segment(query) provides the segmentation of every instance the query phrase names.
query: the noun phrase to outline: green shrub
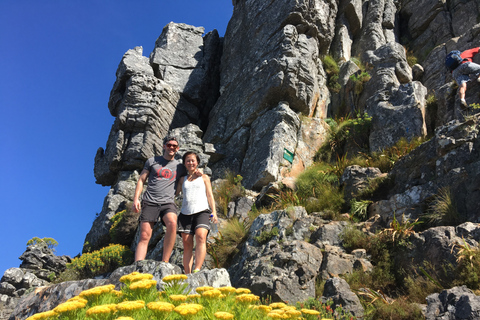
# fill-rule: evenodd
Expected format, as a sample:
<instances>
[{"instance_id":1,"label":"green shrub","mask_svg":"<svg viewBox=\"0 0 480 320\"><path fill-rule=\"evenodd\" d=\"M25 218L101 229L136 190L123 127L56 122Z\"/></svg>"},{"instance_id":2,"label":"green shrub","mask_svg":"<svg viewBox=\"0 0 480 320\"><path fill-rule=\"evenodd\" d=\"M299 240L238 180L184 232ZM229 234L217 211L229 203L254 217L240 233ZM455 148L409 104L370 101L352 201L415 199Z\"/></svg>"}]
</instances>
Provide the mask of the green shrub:
<instances>
[{"instance_id":1,"label":"green shrub","mask_svg":"<svg viewBox=\"0 0 480 320\"><path fill-rule=\"evenodd\" d=\"M356 199L352 199L350 202L350 213L353 218L358 221L364 221L367 219L368 215L368 206L373 202L370 200L361 200L357 201Z\"/></svg>"},{"instance_id":2,"label":"green shrub","mask_svg":"<svg viewBox=\"0 0 480 320\"><path fill-rule=\"evenodd\" d=\"M345 156L347 152L345 148L347 141L352 143L364 150L368 150L368 140L370 132L371 122L371 117L366 113L362 115L358 114L356 118L352 119L348 118L341 118L337 120L328 120L329 126L327 139L317 152L315 156L315 161L323 161L330 163ZM350 157L356 156L351 153Z\"/></svg>"},{"instance_id":3,"label":"green shrub","mask_svg":"<svg viewBox=\"0 0 480 320\"><path fill-rule=\"evenodd\" d=\"M451 250L456 249L457 263L455 272L456 278L453 282L453 285L459 286L464 285L473 290L476 290L480 289L480 249L476 247L472 247L464 240L464 244L458 244Z\"/></svg>"},{"instance_id":4,"label":"green shrub","mask_svg":"<svg viewBox=\"0 0 480 320\"><path fill-rule=\"evenodd\" d=\"M350 224L344 228L340 236L342 240L342 246L349 252L350 252L356 249L365 249L368 247L368 243L370 239L365 232L362 231L352 224Z\"/></svg>"},{"instance_id":5,"label":"green shrub","mask_svg":"<svg viewBox=\"0 0 480 320\"><path fill-rule=\"evenodd\" d=\"M218 210L224 214L226 214L228 210L228 206L229 202L234 201L239 198L245 195L245 189L241 183L243 179L242 175L237 175L231 171L227 170L224 175L224 180L220 184L215 187L213 191L214 197L218 206Z\"/></svg>"},{"instance_id":6,"label":"green shrub","mask_svg":"<svg viewBox=\"0 0 480 320\"><path fill-rule=\"evenodd\" d=\"M344 197L343 191L336 186L327 183L319 186L315 191L316 198L312 198L307 201L305 205L305 208L308 213L317 212L327 211L331 211L339 214L345 202Z\"/></svg>"},{"instance_id":7,"label":"green shrub","mask_svg":"<svg viewBox=\"0 0 480 320\"><path fill-rule=\"evenodd\" d=\"M70 264L67 264L67 268L79 273L81 278L92 278L98 275L111 272L120 267L131 264L133 261L133 254L128 247L116 244L111 244L111 245L90 253L85 253L78 258L74 258Z\"/></svg>"},{"instance_id":8,"label":"green shrub","mask_svg":"<svg viewBox=\"0 0 480 320\"><path fill-rule=\"evenodd\" d=\"M55 239L47 237L44 238L34 237L33 238L27 241L27 247L41 243L45 243L50 250L55 251L55 249L58 245L58 243Z\"/></svg>"},{"instance_id":9,"label":"green shrub","mask_svg":"<svg viewBox=\"0 0 480 320\"><path fill-rule=\"evenodd\" d=\"M374 308L367 309L368 319L378 319L401 320L417 320L425 319L422 312L420 308L417 304L407 302L405 299L399 299L390 303L384 303L378 300L374 302Z\"/></svg>"},{"instance_id":10,"label":"green shrub","mask_svg":"<svg viewBox=\"0 0 480 320\"><path fill-rule=\"evenodd\" d=\"M371 79L371 75L367 72L365 71L361 72L361 71L351 75L349 78L353 83L354 85L354 93L358 95L363 91L365 83L366 83Z\"/></svg>"},{"instance_id":11,"label":"green shrub","mask_svg":"<svg viewBox=\"0 0 480 320\"><path fill-rule=\"evenodd\" d=\"M337 62L332 56L328 55L323 58L323 63L324 69L327 75L327 86L332 92L336 93L340 92L341 86L338 82L339 76L339 67Z\"/></svg>"},{"instance_id":12,"label":"green shrub","mask_svg":"<svg viewBox=\"0 0 480 320\"><path fill-rule=\"evenodd\" d=\"M239 221L236 217L227 221L219 230L218 235L213 237L213 242L207 244L207 252L214 260L216 268L226 268L230 265L226 265L231 261L231 258L239 251L239 247L244 243L248 235L249 224Z\"/></svg>"},{"instance_id":13,"label":"green shrub","mask_svg":"<svg viewBox=\"0 0 480 320\"><path fill-rule=\"evenodd\" d=\"M126 209L115 214L110 220L112 223L112 224L109 230L109 235L112 242L117 243L117 227L123 218L127 211Z\"/></svg>"},{"instance_id":14,"label":"green shrub","mask_svg":"<svg viewBox=\"0 0 480 320\"><path fill-rule=\"evenodd\" d=\"M391 171L395 163L401 158L405 156L411 152L420 145L427 140L425 137L417 137L410 140L410 141L405 138L401 138L400 140L396 142L394 146L385 149L381 151L372 153L368 155L363 153L363 155L366 159L367 165L371 167L376 167L380 169L384 173Z\"/></svg>"},{"instance_id":15,"label":"green shrub","mask_svg":"<svg viewBox=\"0 0 480 320\"><path fill-rule=\"evenodd\" d=\"M434 197L434 199L429 208L429 212L422 217L428 225L438 226L439 225L444 225L455 226L463 222L457 209L457 206L454 199L452 195L449 187L445 187L440 189L438 193Z\"/></svg>"},{"instance_id":16,"label":"green shrub","mask_svg":"<svg viewBox=\"0 0 480 320\"><path fill-rule=\"evenodd\" d=\"M273 227L270 231L263 231L259 236L255 237L255 240L260 244L264 244L268 242L274 237L279 235L279 231L277 227Z\"/></svg>"}]
</instances>

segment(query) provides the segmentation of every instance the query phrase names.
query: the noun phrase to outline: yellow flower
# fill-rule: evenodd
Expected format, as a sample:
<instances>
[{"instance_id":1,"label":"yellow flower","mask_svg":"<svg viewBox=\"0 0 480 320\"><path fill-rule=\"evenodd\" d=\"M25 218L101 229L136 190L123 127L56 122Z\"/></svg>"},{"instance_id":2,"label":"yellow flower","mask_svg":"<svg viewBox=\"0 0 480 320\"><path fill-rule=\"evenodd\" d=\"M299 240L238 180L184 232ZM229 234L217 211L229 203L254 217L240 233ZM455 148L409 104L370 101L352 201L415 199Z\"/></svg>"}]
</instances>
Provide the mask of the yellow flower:
<instances>
[{"instance_id":1,"label":"yellow flower","mask_svg":"<svg viewBox=\"0 0 480 320\"><path fill-rule=\"evenodd\" d=\"M226 312L220 312L222 311L214 313L214 316L218 319L225 319L223 320L233 319L234 317L234 315L230 313Z\"/></svg>"},{"instance_id":2,"label":"yellow flower","mask_svg":"<svg viewBox=\"0 0 480 320\"><path fill-rule=\"evenodd\" d=\"M319 315L320 313L319 311L308 309L301 309L301 311L303 314L312 315Z\"/></svg>"},{"instance_id":3,"label":"yellow flower","mask_svg":"<svg viewBox=\"0 0 480 320\"><path fill-rule=\"evenodd\" d=\"M87 300L79 296L74 296L76 297L73 297L67 300L66 302L75 302L73 301L84 303L85 305L89 302Z\"/></svg>"},{"instance_id":4,"label":"yellow flower","mask_svg":"<svg viewBox=\"0 0 480 320\"><path fill-rule=\"evenodd\" d=\"M175 307L173 304L166 302L151 302L147 304L147 308L153 311L167 312L171 312Z\"/></svg>"},{"instance_id":5,"label":"yellow flower","mask_svg":"<svg viewBox=\"0 0 480 320\"><path fill-rule=\"evenodd\" d=\"M296 307L287 305L287 306L280 308L285 311L292 310L297 310Z\"/></svg>"},{"instance_id":6,"label":"yellow flower","mask_svg":"<svg viewBox=\"0 0 480 320\"><path fill-rule=\"evenodd\" d=\"M278 303L272 303L268 306L272 307L272 309L280 309L288 306L286 304L281 302L276 302Z\"/></svg>"},{"instance_id":7,"label":"yellow flower","mask_svg":"<svg viewBox=\"0 0 480 320\"><path fill-rule=\"evenodd\" d=\"M285 312L284 310L280 309L274 309L269 312L271 313L284 314Z\"/></svg>"},{"instance_id":8,"label":"yellow flower","mask_svg":"<svg viewBox=\"0 0 480 320\"><path fill-rule=\"evenodd\" d=\"M138 281L132 283L129 287L131 290L144 289L148 289L152 287L155 287L157 283L157 281L153 280L146 279Z\"/></svg>"},{"instance_id":9,"label":"yellow flower","mask_svg":"<svg viewBox=\"0 0 480 320\"><path fill-rule=\"evenodd\" d=\"M120 317L119 317L114 320L135 320L135 319L131 317L127 317L124 316Z\"/></svg>"},{"instance_id":10,"label":"yellow flower","mask_svg":"<svg viewBox=\"0 0 480 320\"><path fill-rule=\"evenodd\" d=\"M187 297L186 295L171 295L169 296L170 300L177 302L182 302L186 301Z\"/></svg>"},{"instance_id":11,"label":"yellow flower","mask_svg":"<svg viewBox=\"0 0 480 320\"><path fill-rule=\"evenodd\" d=\"M188 296L187 294L187 299L190 300L198 299L202 296L199 294L189 294Z\"/></svg>"},{"instance_id":12,"label":"yellow flower","mask_svg":"<svg viewBox=\"0 0 480 320\"><path fill-rule=\"evenodd\" d=\"M273 312L268 313L267 316L267 317L281 319L286 319L289 317L286 314L282 313L276 313L272 311Z\"/></svg>"},{"instance_id":13,"label":"yellow flower","mask_svg":"<svg viewBox=\"0 0 480 320\"><path fill-rule=\"evenodd\" d=\"M50 311L43 312L35 314L27 318L27 320L41 320L46 319L50 317L56 317L57 315L57 314L54 310L50 310Z\"/></svg>"},{"instance_id":14,"label":"yellow flower","mask_svg":"<svg viewBox=\"0 0 480 320\"><path fill-rule=\"evenodd\" d=\"M202 297L206 298L210 298L211 299L220 297L222 294L222 292L220 290L216 289L211 289L213 290L209 290L202 293Z\"/></svg>"},{"instance_id":15,"label":"yellow flower","mask_svg":"<svg viewBox=\"0 0 480 320\"><path fill-rule=\"evenodd\" d=\"M196 304L183 304L177 307L173 310L183 316L192 315L194 315L200 311L203 307L203 306Z\"/></svg>"},{"instance_id":16,"label":"yellow flower","mask_svg":"<svg viewBox=\"0 0 480 320\"><path fill-rule=\"evenodd\" d=\"M215 288L208 286L204 286L202 287L198 287L196 288L196 292L200 294L203 292L210 290L212 290Z\"/></svg>"},{"instance_id":17,"label":"yellow flower","mask_svg":"<svg viewBox=\"0 0 480 320\"><path fill-rule=\"evenodd\" d=\"M162 280L164 282L170 282L175 281L186 280L188 277L186 275L182 274L172 274L174 275L169 275L164 277Z\"/></svg>"},{"instance_id":18,"label":"yellow flower","mask_svg":"<svg viewBox=\"0 0 480 320\"><path fill-rule=\"evenodd\" d=\"M111 284L109 285L101 286L86 290L82 292L81 292L79 296L83 298L91 296L97 296L102 294L105 293L111 292L115 287L115 285Z\"/></svg>"},{"instance_id":19,"label":"yellow flower","mask_svg":"<svg viewBox=\"0 0 480 320\"><path fill-rule=\"evenodd\" d=\"M117 297L119 297L123 295L123 293L121 291L113 290L110 292L112 293Z\"/></svg>"},{"instance_id":20,"label":"yellow flower","mask_svg":"<svg viewBox=\"0 0 480 320\"><path fill-rule=\"evenodd\" d=\"M257 306L253 306L254 309L257 309L265 313L267 313L273 310L272 309L270 306L263 305L259 305Z\"/></svg>"},{"instance_id":21,"label":"yellow flower","mask_svg":"<svg viewBox=\"0 0 480 320\"><path fill-rule=\"evenodd\" d=\"M301 316L302 314L302 312L298 310L292 309L288 309L290 310L286 310L285 313L286 314L291 318L296 318Z\"/></svg>"},{"instance_id":22,"label":"yellow flower","mask_svg":"<svg viewBox=\"0 0 480 320\"><path fill-rule=\"evenodd\" d=\"M78 310L76 309L81 309L85 307L86 303L84 303L80 301L71 301L69 302L65 302L59 305L53 309L56 313L63 313Z\"/></svg>"},{"instance_id":23,"label":"yellow flower","mask_svg":"<svg viewBox=\"0 0 480 320\"><path fill-rule=\"evenodd\" d=\"M237 302L248 303L255 302L259 300L259 296L258 296L251 294L242 294L238 296L236 296L236 300Z\"/></svg>"},{"instance_id":24,"label":"yellow flower","mask_svg":"<svg viewBox=\"0 0 480 320\"><path fill-rule=\"evenodd\" d=\"M138 281L146 280L150 280L154 277L152 276L154 275L145 273L146 274L140 273L135 271L127 275L122 276L120 279L121 282L128 284L128 283L132 283Z\"/></svg>"},{"instance_id":25,"label":"yellow flower","mask_svg":"<svg viewBox=\"0 0 480 320\"><path fill-rule=\"evenodd\" d=\"M236 288L236 293L239 294L248 294L252 292L249 289L245 288L238 288L237 290Z\"/></svg>"},{"instance_id":26,"label":"yellow flower","mask_svg":"<svg viewBox=\"0 0 480 320\"><path fill-rule=\"evenodd\" d=\"M229 286L225 286L227 287L222 287L216 288L219 290L224 294L229 294L236 293L236 288Z\"/></svg>"},{"instance_id":27,"label":"yellow flower","mask_svg":"<svg viewBox=\"0 0 480 320\"><path fill-rule=\"evenodd\" d=\"M89 308L86 312L86 316L96 315L114 313L116 310L116 305L114 304L108 304L104 305L100 305Z\"/></svg>"},{"instance_id":28,"label":"yellow flower","mask_svg":"<svg viewBox=\"0 0 480 320\"><path fill-rule=\"evenodd\" d=\"M137 310L141 309L145 307L145 302L141 300L138 300L134 301L125 301L120 303L116 305L116 309L119 311L130 311Z\"/></svg>"}]
</instances>

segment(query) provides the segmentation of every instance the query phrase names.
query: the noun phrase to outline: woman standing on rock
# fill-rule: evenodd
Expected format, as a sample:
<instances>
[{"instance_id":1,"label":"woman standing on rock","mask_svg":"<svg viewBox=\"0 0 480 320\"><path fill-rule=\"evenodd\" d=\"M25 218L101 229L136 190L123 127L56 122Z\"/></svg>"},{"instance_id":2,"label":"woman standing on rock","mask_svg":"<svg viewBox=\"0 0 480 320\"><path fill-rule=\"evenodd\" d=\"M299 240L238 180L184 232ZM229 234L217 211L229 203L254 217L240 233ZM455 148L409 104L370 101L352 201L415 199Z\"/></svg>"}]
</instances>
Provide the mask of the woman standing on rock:
<instances>
[{"instance_id":1,"label":"woman standing on rock","mask_svg":"<svg viewBox=\"0 0 480 320\"><path fill-rule=\"evenodd\" d=\"M182 207L178 219L178 231L181 235L183 242L184 251L183 256L183 264L185 273L188 274L192 272L193 262L193 254L194 236L196 241L195 258L195 266L194 273L199 271L204 261L206 254L206 242L208 233L210 229L210 214L213 223L217 223L217 217L214 199L210 180L208 176L204 174L200 176L195 175L200 159L198 155L194 152L186 152L183 156L183 163L188 171L188 175L180 178L177 190L177 195L182 189L183 197Z\"/></svg>"}]
</instances>

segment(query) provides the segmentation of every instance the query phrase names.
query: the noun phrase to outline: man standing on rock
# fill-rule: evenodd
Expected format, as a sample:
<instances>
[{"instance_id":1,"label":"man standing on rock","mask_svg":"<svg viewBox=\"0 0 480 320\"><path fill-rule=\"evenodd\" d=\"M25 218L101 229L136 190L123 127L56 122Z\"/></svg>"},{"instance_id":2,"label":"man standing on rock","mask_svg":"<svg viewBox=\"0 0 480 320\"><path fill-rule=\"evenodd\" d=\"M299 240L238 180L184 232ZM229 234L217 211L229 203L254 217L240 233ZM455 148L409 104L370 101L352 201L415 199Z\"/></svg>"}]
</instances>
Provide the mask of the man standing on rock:
<instances>
[{"instance_id":1,"label":"man standing on rock","mask_svg":"<svg viewBox=\"0 0 480 320\"><path fill-rule=\"evenodd\" d=\"M146 256L149 242L152 234L153 227L159 216L166 229L164 237L162 261L168 262L174 246L176 238L177 220L177 207L174 202L175 189L177 185L178 178L186 175L186 170L183 164L174 158L179 148L179 144L175 137L169 136L164 139L163 144L163 155L150 158L146 161L137 183L134 196L133 209L138 213L141 209L140 222L140 239L135 252L135 261L143 260ZM139 198L148 177L148 185L140 203Z\"/></svg>"},{"instance_id":2,"label":"man standing on rock","mask_svg":"<svg viewBox=\"0 0 480 320\"><path fill-rule=\"evenodd\" d=\"M465 95L467 87L467 82L469 82L471 78L475 78L477 82L480 82L480 65L473 62L473 57L479 53L480 47L476 47L468 50L463 51L460 55L462 61L460 65L453 70L452 75L459 86L459 96L461 104L464 108L469 107L465 100Z\"/></svg>"}]
</instances>

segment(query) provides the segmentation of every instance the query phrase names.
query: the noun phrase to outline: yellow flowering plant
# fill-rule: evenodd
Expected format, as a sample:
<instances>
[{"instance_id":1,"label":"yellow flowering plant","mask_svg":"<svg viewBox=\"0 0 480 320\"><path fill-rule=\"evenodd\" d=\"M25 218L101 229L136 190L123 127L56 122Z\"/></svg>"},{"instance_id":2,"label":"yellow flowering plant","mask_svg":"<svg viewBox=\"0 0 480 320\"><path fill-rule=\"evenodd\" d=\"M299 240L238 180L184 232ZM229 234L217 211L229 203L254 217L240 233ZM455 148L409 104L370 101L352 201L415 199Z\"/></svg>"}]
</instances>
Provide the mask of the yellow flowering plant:
<instances>
[{"instance_id":1,"label":"yellow flowering plant","mask_svg":"<svg viewBox=\"0 0 480 320\"><path fill-rule=\"evenodd\" d=\"M147 303L158 300L157 281L152 279L154 275L148 274L143 274L136 272L126 275L122 276L119 280L125 284L121 289L122 296L128 300L141 300Z\"/></svg>"},{"instance_id":2,"label":"yellow flowering plant","mask_svg":"<svg viewBox=\"0 0 480 320\"><path fill-rule=\"evenodd\" d=\"M189 289L187 292L188 284L183 281L189 278L186 275L182 274L172 274L174 275L169 275L164 277L162 280L164 283L163 288L167 296L174 295L182 294L187 294L191 291Z\"/></svg>"},{"instance_id":3,"label":"yellow flowering plant","mask_svg":"<svg viewBox=\"0 0 480 320\"><path fill-rule=\"evenodd\" d=\"M27 318L27 320L42 320L57 319L57 314L55 311L51 310L49 311L43 312L35 314Z\"/></svg>"},{"instance_id":4,"label":"yellow flowering plant","mask_svg":"<svg viewBox=\"0 0 480 320\"><path fill-rule=\"evenodd\" d=\"M90 306L101 304L107 304L116 302L118 299L117 295L114 291L115 286L112 284L100 286L89 289L81 292L77 299L82 299L87 300ZM71 298L74 299L76 298Z\"/></svg>"},{"instance_id":5,"label":"yellow flowering plant","mask_svg":"<svg viewBox=\"0 0 480 320\"><path fill-rule=\"evenodd\" d=\"M354 319L349 316L345 318L343 313L339 318L336 314L329 313L329 318L323 310L323 305L309 306L319 310L313 310L298 304L294 306L281 302L272 303L268 305L261 302L260 297L251 293L249 289L244 288L236 289L232 287L215 288L211 287L199 287L195 290L199 293L189 295L181 294L174 295L160 294L157 290L156 283L151 275L143 275L139 273L133 273L120 278L124 285L121 292L114 290L114 285L101 286L83 291L79 296L74 297L59 305L55 309L30 316L27 320L85 320L148 320L152 319L169 320L237 319L244 320L293 319L316 320L325 318L338 319ZM184 281L186 276L172 275L162 282L180 285ZM150 292L152 301L147 301L141 298L144 292ZM324 307L331 309L328 304Z\"/></svg>"},{"instance_id":6,"label":"yellow flowering plant","mask_svg":"<svg viewBox=\"0 0 480 320\"><path fill-rule=\"evenodd\" d=\"M102 304L100 305L94 306L86 310L86 317L90 319L99 320L111 320L115 318L116 309L116 305L114 304Z\"/></svg>"},{"instance_id":7,"label":"yellow flowering plant","mask_svg":"<svg viewBox=\"0 0 480 320\"><path fill-rule=\"evenodd\" d=\"M147 304L147 308L153 312L155 319L159 319L162 320L166 319L169 315L174 309L175 307L176 306L172 304L167 302L159 301L155 301L157 302L151 302Z\"/></svg>"},{"instance_id":8,"label":"yellow flowering plant","mask_svg":"<svg viewBox=\"0 0 480 320\"><path fill-rule=\"evenodd\" d=\"M230 313L226 312L219 311L214 313L215 318L220 319L226 320L233 319L234 317L234 315Z\"/></svg>"}]
</instances>

